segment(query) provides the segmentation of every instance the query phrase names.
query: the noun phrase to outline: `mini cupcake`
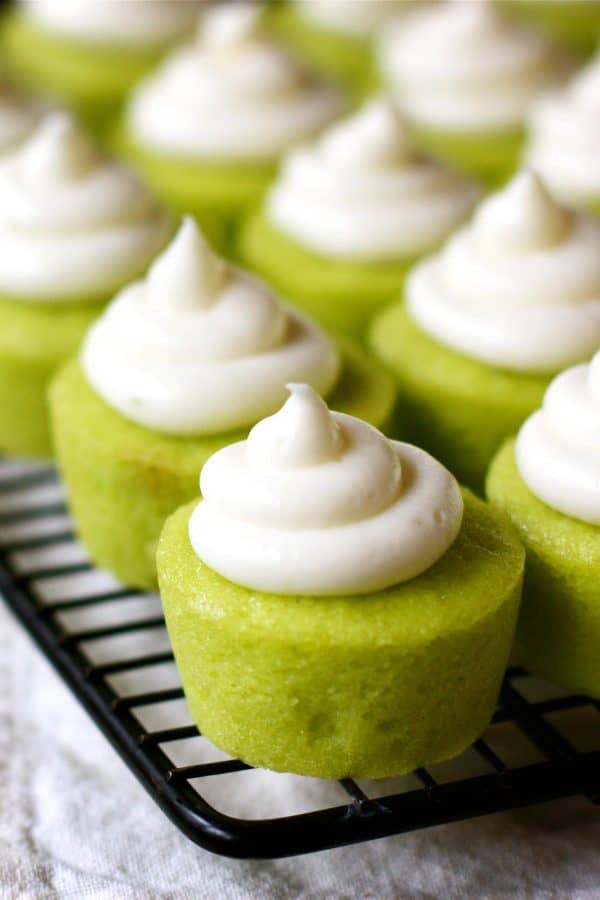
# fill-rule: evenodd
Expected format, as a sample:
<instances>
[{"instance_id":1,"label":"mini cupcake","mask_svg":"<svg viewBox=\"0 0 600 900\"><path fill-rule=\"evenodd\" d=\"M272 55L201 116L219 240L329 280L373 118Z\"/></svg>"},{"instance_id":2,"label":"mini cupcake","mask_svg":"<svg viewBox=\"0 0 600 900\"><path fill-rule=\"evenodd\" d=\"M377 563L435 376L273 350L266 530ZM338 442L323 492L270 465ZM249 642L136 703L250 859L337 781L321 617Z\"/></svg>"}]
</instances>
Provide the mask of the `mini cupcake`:
<instances>
[{"instance_id":1,"label":"mini cupcake","mask_svg":"<svg viewBox=\"0 0 600 900\"><path fill-rule=\"evenodd\" d=\"M600 54L564 89L541 100L535 105L530 120L529 140L525 153L525 159L544 179L555 195L564 201L582 207L600 215Z\"/></svg>"},{"instance_id":2,"label":"mini cupcake","mask_svg":"<svg viewBox=\"0 0 600 900\"><path fill-rule=\"evenodd\" d=\"M146 279L132 284L120 293L87 335L79 358L66 366L51 388L51 407L58 460L63 473L78 530L94 561L112 570L126 583L143 587L155 586L155 549L166 516L196 495L198 474L205 460L217 449L245 437L251 425L280 406L289 378L302 378L350 412L357 412L380 426L389 419L396 395L391 378L349 343L337 349L318 328L302 316L283 307L265 285L213 255L192 219L187 219L170 247L153 265Z\"/></svg>"},{"instance_id":3,"label":"mini cupcake","mask_svg":"<svg viewBox=\"0 0 600 900\"><path fill-rule=\"evenodd\" d=\"M273 19L275 29L297 53L318 71L344 85L354 94L361 96L365 94L374 81L372 53L372 42L377 31L413 8L417 4L403 0L388 0L381 2L370 0L290 0L290 2L278 4Z\"/></svg>"},{"instance_id":4,"label":"mini cupcake","mask_svg":"<svg viewBox=\"0 0 600 900\"><path fill-rule=\"evenodd\" d=\"M557 40L570 46L577 51L585 53L592 52L597 44L600 33L600 0L514 0L509 5L511 14L520 16L523 20Z\"/></svg>"},{"instance_id":5,"label":"mini cupcake","mask_svg":"<svg viewBox=\"0 0 600 900\"><path fill-rule=\"evenodd\" d=\"M375 320L371 334L371 348L398 376L403 414L403 433L432 451L464 482L481 490L487 466L496 450L540 404L551 376L571 364L589 359L600 344L600 220L561 206L550 196L536 176L526 172L517 176L503 191L483 202L469 225L452 237L440 253L417 265L406 280L405 304L392 307Z\"/></svg>"},{"instance_id":6,"label":"mini cupcake","mask_svg":"<svg viewBox=\"0 0 600 900\"><path fill-rule=\"evenodd\" d=\"M257 4L234 2L206 11L195 42L173 53L162 66L134 91L126 109L121 133L116 137L117 144L169 204L179 211L194 214L210 234L223 229L263 193L273 175L275 162L281 153L298 140L314 133L342 111L341 94L312 77L280 46L265 35Z\"/></svg>"},{"instance_id":7,"label":"mini cupcake","mask_svg":"<svg viewBox=\"0 0 600 900\"><path fill-rule=\"evenodd\" d=\"M79 0L73 3L62 0L22 0L6 20L2 34L3 61L16 79L45 95L58 99L83 118L88 126L99 131L116 111L132 84L157 62L166 47L179 38L191 27L199 6L196 0L153 0L147 3L136 0Z\"/></svg>"},{"instance_id":8,"label":"mini cupcake","mask_svg":"<svg viewBox=\"0 0 600 900\"><path fill-rule=\"evenodd\" d=\"M571 690L600 698L600 355L598 351L591 364L578 365L557 377L548 388L542 408L529 418L520 430L517 440L507 442L493 462L487 480L488 495L493 503L507 512L520 534L527 551L527 562L524 601L516 639L516 657L530 669Z\"/></svg>"},{"instance_id":9,"label":"mini cupcake","mask_svg":"<svg viewBox=\"0 0 600 900\"><path fill-rule=\"evenodd\" d=\"M250 215L240 229L236 248L241 259L278 287L281 293L332 330L360 336L374 313L398 294L407 271L416 259L438 246L457 226L465 222L481 194L477 186L437 162L416 152L408 139L404 125L391 104L379 99L345 122L335 125L314 143L291 151L261 210Z\"/></svg>"},{"instance_id":10,"label":"mini cupcake","mask_svg":"<svg viewBox=\"0 0 600 900\"><path fill-rule=\"evenodd\" d=\"M185 506L167 521L158 550L159 582L168 629L189 707L202 733L224 751L256 766L327 778L390 776L457 755L481 733L490 720L511 646L520 593L525 552L508 522L458 485L450 473L424 451L408 444L393 442L359 419L330 410L308 385L288 385L292 395L278 413L254 426L247 439L217 452L206 462L201 477L202 501Z\"/></svg>"},{"instance_id":11,"label":"mini cupcake","mask_svg":"<svg viewBox=\"0 0 600 900\"><path fill-rule=\"evenodd\" d=\"M58 114L47 117L17 151L0 159L0 447L4 452L45 457L52 455L46 408L46 388L57 367L76 350L79 341L108 298L125 283L141 275L171 234L172 224L143 187L123 166L105 158L79 133L68 117Z\"/></svg>"},{"instance_id":12,"label":"mini cupcake","mask_svg":"<svg viewBox=\"0 0 600 900\"><path fill-rule=\"evenodd\" d=\"M559 83L565 70L565 61L544 37L505 20L489 0L454 0L417 13L398 27L390 27L381 37L378 58L382 75L409 118L419 142L427 149L467 171L495 184L504 180L517 166L522 143L525 117L532 103L542 92Z\"/></svg>"}]
</instances>

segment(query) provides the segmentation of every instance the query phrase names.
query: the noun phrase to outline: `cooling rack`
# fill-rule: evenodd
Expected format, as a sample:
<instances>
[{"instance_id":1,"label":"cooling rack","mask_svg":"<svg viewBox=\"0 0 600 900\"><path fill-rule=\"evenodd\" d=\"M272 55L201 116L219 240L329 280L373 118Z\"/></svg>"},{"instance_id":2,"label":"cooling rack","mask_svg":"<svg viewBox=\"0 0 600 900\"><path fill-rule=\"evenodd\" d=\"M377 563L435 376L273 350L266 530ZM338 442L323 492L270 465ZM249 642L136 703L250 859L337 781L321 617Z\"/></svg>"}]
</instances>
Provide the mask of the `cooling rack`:
<instances>
[{"instance_id":1,"label":"cooling rack","mask_svg":"<svg viewBox=\"0 0 600 900\"><path fill-rule=\"evenodd\" d=\"M493 722L482 738L457 760L419 770L404 778L375 781L320 782L253 770L240 761L226 757L200 735L188 716L169 645L158 597L129 590L93 568L75 537L66 511L62 489L52 467L0 459L0 591L12 611L161 810L191 840L214 853L243 858L270 858L312 852L574 795L600 801L600 703L584 696L568 695L514 667L507 673ZM235 802L251 777L260 777L262 818ZM305 806L287 809L284 802L289 778L310 785ZM218 790L226 782L226 793Z\"/></svg>"}]
</instances>

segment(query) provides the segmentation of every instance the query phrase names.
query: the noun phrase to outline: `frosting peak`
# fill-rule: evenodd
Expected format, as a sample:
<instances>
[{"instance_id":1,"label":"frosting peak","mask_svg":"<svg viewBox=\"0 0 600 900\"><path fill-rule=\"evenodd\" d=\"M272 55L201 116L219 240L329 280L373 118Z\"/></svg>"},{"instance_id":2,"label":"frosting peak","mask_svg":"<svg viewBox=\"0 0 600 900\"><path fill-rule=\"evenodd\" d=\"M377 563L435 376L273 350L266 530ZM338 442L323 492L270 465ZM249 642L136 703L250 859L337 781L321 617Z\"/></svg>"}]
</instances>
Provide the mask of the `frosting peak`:
<instances>
[{"instance_id":1,"label":"frosting peak","mask_svg":"<svg viewBox=\"0 0 600 900\"><path fill-rule=\"evenodd\" d=\"M84 177L100 163L101 157L96 147L77 127L68 115L61 113L57 113L47 116L25 147L21 156L21 167L26 177L43 185L49 181L58 182L76 181Z\"/></svg>"},{"instance_id":2,"label":"frosting peak","mask_svg":"<svg viewBox=\"0 0 600 900\"><path fill-rule=\"evenodd\" d=\"M527 253L532 251L548 249L563 241L572 224L572 217L568 210L554 200L537 175L528 170L516 175L504 190L483 202L476 213L474 228L479 239L488 247L516 253Z\"/></svg>"},{"instance_id":3,"label":"frosting peak","mask_svg":"<svg viewBox=\"0 0 600 900\"><path fill-rule=\"evenodd\" d=\"M392 165L406 161L415 155L413 146L408 134L408 130L399 113L390 102L383 100L375 100L367 105L353 117L337 125L332 126L321 139L321 146L323 154L334 162L363 166L369 163L379 164L383 166Z\"/></svg>"},{"instance_id":4,"label":"frosting peak","mask_svg":"<svg viewBox=\"0 0 600 900\"><path fill-rule=\"evenodd\" d=\"M323 399L307 384L286 384L291 395L279 412L255 425L248 437L248 456L256 463L279 468L289 468L297 466L310 466L337 459L343 442L341 431Z\"/></svg>"},{"instance_id":5,"label":"frosting peak","mask_svg":"<svg viewBox=\"0 0 600 900\"><path fill-rule=\"evenodd\" d=\"M227 267L224 261L217 256L203 236L193 218L186 216L174 240L150 268L147 278L148 302L157 308L173 306L192 309L211 305L222 290L227 278Z\"/></svg>"},{"instance_id":6,"label":"frosting peak","mask_svg":"<svg viewBox=\"0 0 600 900\"><path fill-rule=\"evenodd\" d=\"M261 10L257 3L243 0L235 0L217 7L208 14L205 19L201 22L198 35L200 42L208 47L216 49L226 49L233 48L257 36L261 19Z\"/></svg>"},{"instance_id":7,"label":"frosting peak","mask_svg":"<svg viewBox=\"0 0 600 900\"><path fill-rule=\"evenodd\" d=\"M278 413L254 427L247 440L229 445L213 455L203 467L200 482L203 498L190 518L189 531L192 547L203 561L225 577L250 588L286 594L341 595L376 591L409 579L430 568L446 551L460 530L463 506L460 491L454 477L422 449L388 440L380 431L356 418L328 410L324 402L306 385L289 385L292 395Z\"/></svg>"}]
</instances>

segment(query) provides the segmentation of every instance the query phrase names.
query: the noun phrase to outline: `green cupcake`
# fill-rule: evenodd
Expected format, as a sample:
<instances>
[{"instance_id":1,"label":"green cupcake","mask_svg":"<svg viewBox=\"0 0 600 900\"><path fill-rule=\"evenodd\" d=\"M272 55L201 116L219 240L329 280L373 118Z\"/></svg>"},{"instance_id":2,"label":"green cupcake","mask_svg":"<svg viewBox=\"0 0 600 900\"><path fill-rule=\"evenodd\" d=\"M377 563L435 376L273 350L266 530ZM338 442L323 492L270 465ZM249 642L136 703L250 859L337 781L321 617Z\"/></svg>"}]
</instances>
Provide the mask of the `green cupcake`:
<instances>
[{"instance_id":1,"label":"green cupcake","mask_svg":"<svg viewBox=\"0 0 600 900\"><path fill-rule=\"evenodd\" d=\"M128 91L137 80L156 64L167 47L189 30L200 5L194 0L153 0L152 4L131 0L88 0L84 3L57 3L52 0L23 0L5 17L0 34L3 63L16 80L39 93L60 101L81 117L87 126L100 133L119 108Z\"/></svg>"},{"instance_id":2,"label":"green cupcake","mask_svg":"<svg viewBox=\"0 0 600 900\"><path fill-rule=\"evenodd\" d=\"M64 115L48 116L18 150L0 161L0 451L47 458L52 452L46 409L46 387L58 367L76 351L81 338L110 295L129 280L142 274L171 233L172 225L151 196L126 169L102 156Z\"/></svg>"},{"instance_id":3,"label":"green cupcake","mask_svg":"<svg viewBox=\"0 0 600 900\"><path fill-rule=\"evenodd\" d=\"M159 195L178 212L193 214L204 228L218 227L225 233L247 207L259 199L273 177L276 162L281 153L298 140L309 136L339 114L344 104L340 92L307 73L288 52L265 34L258 5L251 3L222 4L207 11L195 41L175 52L131 94L121 125L114 136L115 146L136 166Z\"/></svg>"},{"instance_id":4,"label":"green cupcake","mask_svg":"<svg viewBox=\"0 0 600 900\"><path fill-rule=\"evenodd\" d=\"M525 118L533 101L552 86L560 83L570 64L558 50L542 36L505 20L494 4L485 2L447 2L433 5L382 34L378 50L378 62L381 75L413 126L415 137L422 147L495 187L513 173L519 162Z\"/></svg>"},{"instance_id":5,"label":"green cupcake","mask_svg":"<svg viewBox=\"0 0 600 900\"><path fill-rule=\"evenodd\" d=\"M396 396L391 378L350 343L334 347L326 336L305 319L281 306L265 286L213 256L192 220L188 218L170 248L153 265L146 281L133 284L119 295L86 337L80 359L67 364L51 388L50 403L57 454L78 531L95 562L114 571L125 583L147 588L156 586L155 552L160 530L169 513L196 495L198 475L206 459L217 449L244 438L256 420L277 408L285 395L285 382L302 376L346 410L383 426L390 416Z\"/></svg>"},{"instance_id":6,"label":"green cupcake","mask_svg":"<svg viewBox=\"0 0 600 900\"><path fill-rule=\"evenodd\" d=\"M235 248L240 259L276 286L282 295L333 331L361 338L373 315L398 294L411 263L437 246L469 216L481 192L477 186L429 158L414 152L401 119L391 103L377 99L346 121L332 127L314 144L294 149L285 160L280 174L268 194L263 208L250 214L240 228Z\"/></svg>"},{"instance_id":7,"label":"green cupcake","mask_svg":"<svg viewBox=\"0 0 600 900\"><path fill-rule=\"evenodd\" d=\"M525 423L516 441L508 441L493 461L487 480L487 493L492 503L509 514L525 545L527 554L524 595L515 648L516 658L533 671L570 690L600 698L600 435L598 424L600 407L600 351L591 364L573 367L553 381L545 397L543 407Z\"/></svg>"},{"instance_id":8,"label":"green cupcake","mask_svg":"<svg viewBox=\"0 0 600 900\"><path fill-rule=\"evenodd\" d=\"M509 653L519 603L524 552L509 524L466 490L463 495L451 475L428 454L410 445L391 442L370 426L350 416L332 413L307 385L289 385L293 394L278 414L257 424L245 441L218 451L205 465L201 479L203 501L182 508L166 522L157 556L160 588L168 629L190 711L203 734L221 749L253 765L326 778L391 776L459 754L484 730L490 720Z\"/></svg>"},{"instance_id":9,"label":"green cupcake","mask_svg":"<svg viewBox=\"0 0 600 900\"><path fill-rule=\"evenodd\" d=\"M370 349L396 374L403 413L403 433L437 455L466 484L481 492L488 464L502 442L517 431L524 419L538 407L552 375L570 364L589 358L600 344L600 221L561 206L550 196L536 176L522 172L501 192L483 202L469 225L452 237L440 253L416 266L407 279L404 303L389 308L376 318L369 335Z\"/></svg>"}]
</instances>

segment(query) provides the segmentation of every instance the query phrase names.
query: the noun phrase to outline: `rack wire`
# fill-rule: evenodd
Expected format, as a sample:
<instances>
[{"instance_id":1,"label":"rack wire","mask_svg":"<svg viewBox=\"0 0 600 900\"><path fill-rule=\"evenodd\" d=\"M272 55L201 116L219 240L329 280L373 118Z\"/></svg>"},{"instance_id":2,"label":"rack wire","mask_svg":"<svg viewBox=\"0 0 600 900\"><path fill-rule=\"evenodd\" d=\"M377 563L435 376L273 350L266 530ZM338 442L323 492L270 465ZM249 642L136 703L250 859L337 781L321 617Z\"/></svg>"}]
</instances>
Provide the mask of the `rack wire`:
<instances>
[{"instance_id":1,"label":"rack wire","mask_svg":"<svg viewBox=\"0 0 600 900\"><path fill-rule=\"evenodd\" d=\"M247 779L258 773L239 760L226 757L201 736L189 718L170 649L158 597L128 589L93 567L76 539L65 507L63 491L52 467L0 459L0 594L130 769L166 815L191 840L214 853L243 858L270 858L312 852L574 795L600 803L600 703L584 696L567 694L515 667L508 670L494 718L485 735L457 760L415 771L412 775L383 781L312 782L307 808L280 811L260 817L235 806L235 779ZM222 797L233 797L232 809L223 809ZM216 788L225 779L230 788L226 794ZM285 789L272 798L281 802Z\"/></svg>"}]
</instances>

